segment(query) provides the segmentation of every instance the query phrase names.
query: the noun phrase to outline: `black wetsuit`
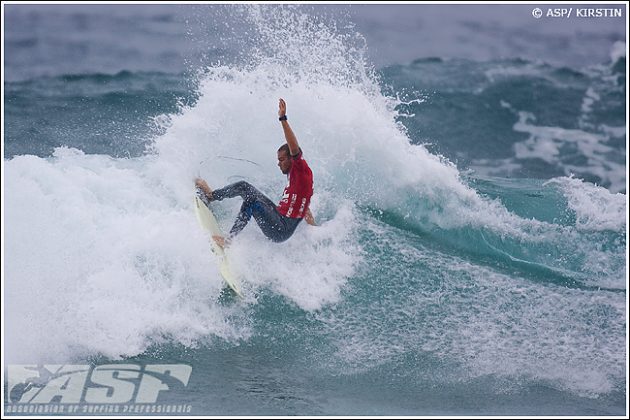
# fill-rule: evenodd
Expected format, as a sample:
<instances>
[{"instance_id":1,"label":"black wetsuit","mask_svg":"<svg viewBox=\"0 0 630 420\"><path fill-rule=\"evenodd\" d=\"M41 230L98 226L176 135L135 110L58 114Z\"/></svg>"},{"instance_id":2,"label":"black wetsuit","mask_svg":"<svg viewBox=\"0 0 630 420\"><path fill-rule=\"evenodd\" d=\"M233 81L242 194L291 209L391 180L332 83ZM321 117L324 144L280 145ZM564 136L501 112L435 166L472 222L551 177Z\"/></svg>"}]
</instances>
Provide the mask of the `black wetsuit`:
<instances>
[{"instance_id":1,"label":"black wetsuit","mask_svg":"<svg viewBox=\"0 0 630 420\"><path fill-rule=\"evenodd\" d=\"M295 218L287 217L278 212L276 204L250 184L244 181L240 181L220 189L212 191L212 201L220 201L224 199L239 196L243 198L243 203L239 213L233 226L230 231L229 236L233 237L239 233L247 224L251 218L253 216L265 236L275 242L282 242L291 237L300 222L303 218ZM198 190L199 196L207 205L210 201L204 193Z\"/></svg>"}]
</instances>

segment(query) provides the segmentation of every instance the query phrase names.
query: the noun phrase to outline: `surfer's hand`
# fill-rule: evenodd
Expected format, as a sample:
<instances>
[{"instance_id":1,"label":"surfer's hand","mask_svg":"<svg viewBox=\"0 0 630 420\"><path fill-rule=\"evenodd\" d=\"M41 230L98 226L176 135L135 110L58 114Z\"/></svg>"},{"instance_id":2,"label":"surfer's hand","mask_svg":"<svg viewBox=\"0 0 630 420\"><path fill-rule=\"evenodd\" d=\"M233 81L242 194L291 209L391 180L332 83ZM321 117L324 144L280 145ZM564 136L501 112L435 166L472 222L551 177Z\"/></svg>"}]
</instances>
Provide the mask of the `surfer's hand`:
<instances>
[{"instance_id":1,"label":"surfer's hand","mask_svg":"<svg viewBox=\"0 0 630 420\"><path fill-rule=\"evenodd\" d=\"M281 97L279 100L279 107L278 116L280 117L284 117L282 116L286 115L286 103Z\"/></svg>"}]
</instances>

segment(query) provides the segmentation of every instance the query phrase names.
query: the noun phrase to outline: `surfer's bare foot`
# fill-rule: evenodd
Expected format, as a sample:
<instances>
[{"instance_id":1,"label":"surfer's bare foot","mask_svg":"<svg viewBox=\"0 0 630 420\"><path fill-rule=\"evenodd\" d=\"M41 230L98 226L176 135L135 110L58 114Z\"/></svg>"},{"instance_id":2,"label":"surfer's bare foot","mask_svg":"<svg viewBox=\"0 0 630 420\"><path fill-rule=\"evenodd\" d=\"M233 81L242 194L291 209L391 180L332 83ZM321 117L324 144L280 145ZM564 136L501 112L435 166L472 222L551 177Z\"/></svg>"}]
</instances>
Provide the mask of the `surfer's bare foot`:
<instances>
[{"instance_id":1,"label":"surfer's bare foot","mask_svg":"<svg viewBox=\"0 0 630 420\"><path fill-rule=\"evenodd\" d=\"M223 249L225 249L227 242L224 237L216 235L213 235L212 237L215 242Z\"/></svg>"},{"instance_id":2,"label":"surfer's bare foot","mask_svg":"<svg viewBox=\"0 0 630 420\"><path fill-rule=\"evenodd\" d=\"M211 202L213 200L212 191L208 185L206 181L201 178L196 178L195 181L195 185L204 192L204 193L208 198Z\"/></svg>"}]
</instances>

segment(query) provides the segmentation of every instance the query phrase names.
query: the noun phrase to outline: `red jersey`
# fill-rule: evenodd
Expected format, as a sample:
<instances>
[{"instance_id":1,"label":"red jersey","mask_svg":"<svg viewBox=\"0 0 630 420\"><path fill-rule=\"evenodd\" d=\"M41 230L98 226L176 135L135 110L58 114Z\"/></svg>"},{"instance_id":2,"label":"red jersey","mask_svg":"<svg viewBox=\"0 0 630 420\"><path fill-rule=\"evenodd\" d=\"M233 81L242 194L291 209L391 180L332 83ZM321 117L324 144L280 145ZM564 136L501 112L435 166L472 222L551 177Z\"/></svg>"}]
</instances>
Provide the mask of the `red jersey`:
<instances>
[{"instance_id":1,"label":"red jersey","mask_svg":"<svg viewBox=\"0 0 630 420\"><path fill-rule=\"evenodd\" d=\"M313 179L312 172L306 161L302 157L301 150L298 155L292 158L292 166L288 176L288 183L284 190L282 199L277 207L278 212L287 217L294 218L304 218L305 214L308 209L313 192Z\"/></svg>"}]
</instances>

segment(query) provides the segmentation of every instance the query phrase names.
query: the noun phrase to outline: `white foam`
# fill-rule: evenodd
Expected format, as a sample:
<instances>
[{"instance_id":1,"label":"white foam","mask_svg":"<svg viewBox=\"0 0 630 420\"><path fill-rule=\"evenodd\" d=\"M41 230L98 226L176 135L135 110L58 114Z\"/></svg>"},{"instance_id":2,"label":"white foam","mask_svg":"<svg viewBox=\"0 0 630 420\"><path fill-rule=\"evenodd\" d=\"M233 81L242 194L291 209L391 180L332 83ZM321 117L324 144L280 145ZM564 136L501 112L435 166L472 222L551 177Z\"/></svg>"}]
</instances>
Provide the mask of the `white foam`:
<instances>
[{"instance_id":1,"label":"white foam","mask_svg":"<svg viewBox=\"0 0 630 420\"><path fill-rule=\"evenodd\" d=\"M401 232L387 226L369 222L364 228L375 232L380 246L390 248L394 259L382 260L383 255L366 255L367 264L376 264L398 281L395 288L387 281L366 281L372 293L378 294L378 299L365 303L364 307L348 304L319 314L318 319L327 330L337 348L336 357L319 362L329 368L350 373L373 371L379 366L404 363L407 381L423 381L434 386L455 381L464 383L489 376L499 383L503 378L514 388L541 383L553 388L594 399L615 390L625 382L625 295L620 293L574 289L504 274L462 259L451 253L446 254L400 239ZM417 271L421 266L422 278L413 278L408 274ZM423 360L421 366L415 367L414 360Z\"/></svg>"},{"instance_id":2,"label":"white foam","mask_svg":"<svg viewBox=\"0 0 630 420\"><path fill-rule=\"evenodd\" d=\"M157 166L166 162L153 156L129 160L90 155L71 149L57 149L53 158L43 159L31 156L19 156L6 163L7 228L6 277L6 360L11 363L49 362L53 359L61 361L94 354L115 358L143 353L153 344L171 341L193 347L216 336L231 341L250 336L249 322L238 306L229 310L216 302L223 284L211 254L207 238L197 224L192 208L192 178L171 179L168 172L159 177ZM254 302L253 294L258 287L270 287L306 310L314 310L339 299L341 290L359 260L359 249L352 237L354 219L352 207L336 201L331 205L335 212L326 219L318 214L322 227L300 226L290 242L278 245L268 242L252 223L234 243L230 255L243 278L248 302ZM235 201L222 211L227 215L222 221L226 228L236 215ZM182 190L176 194L166 185L180 181ZM315 212L329 200L323 195L313 206ZM172 173L182 170L175 158Z\"/></svg>"},{"instance_id":3,"label":"white foam","mask_svg":"<svg viewBox=\"0 0 630 420\"><path fill-rule=\"evenodd\" d=\"M609 126L605 124L601 124L599 127L605 134L613 138L622 138L626 136L627 134L627 127L625 126L620 126L616 127L612 126Z\"/></svg>"},{"instance_id":4,"label":"white foam","mask_svg":"<svg viewBox=\"0 0 630 420\"><path fill-rule=\"evenodd\" d=\"M594 103L600 100L600 95L590 86L585 93L582 103L581 110L583 114L587 114L592 112L592 107Z\"/></svg>"},{"instance_id":5,"label":"white foam","mask_svg":"<svg viewBox=\"0 0 630 420\"><path fill-rule=\"evenodd\" d=\"M554 184L558 185L567 199L569 208L575 212L576 218L576 225L579 229L599 231L610 230L618 232L623 232L626 227L626 195L619 193L612 193L605 188L594 185L572 177L561 177L551 179L544 184Z\"/></svg>"},{"instance_id":6,"label":"white foam","mask_svg":"<svg viewBox=\"0 0 630 420\"><path fill-rule=\"evenodd\" d=\"M484 71L485 75L491 83L495 83L505 78L510 79L523 76L532 77L543 78L551 82L557 83L556 80L548 75L548 68L545 68L543 64L539 62L527 62L525 63L505 64L498 66L494 66Z\"/></svg>"},{"instance_id":7,"label":"white foam","mask_svg":"<svg viewBox=\"0 0 630 420\"><path fill-rule=\"evenodd\" d=\"M614 192L625 190L625 182L626 176L625 165L611 160L609 156L618 154L615 148L607 145L610 135L606 133L602 134L593 133L578 129L567 129L559 127L535 125L535 116L529 112L518 111L519 121L515 123L513 129L516 131L529 134L527 139L513 145L516 159L527 159L536 158L558 167L564 171L567 176L574 174L591 174L597 176L605 183L610 185L609 189ZM567 154L559 151L565 147L571 147L588 160L586 164L575 165L565 162Z\"/></svg>"},{"instance_id":8,"label":"white foam","mask_svg":"<svg viewBox=\"0 0 630 420\"><path fill-rule=\"evenodd\" d=\"M208 257L208 245L189 207L172 199L153 178L146 177L148 159L113 159L107 156L87 155L73 149L57 149L53 158L45 159L29 156L19 156L5 163L6 225L5 233L7 242L5 267L6 359L8 363L31 363L54 360L62 361L88 354L102 354L113 358L141 353L154 343L171 340L192 345L208 335L234 339L248 335L247 327L230 324L224 320L229 314L214 303L222 285L216 267Z\"/></svg>"},{"instance_id":9,"label":"white foam","mask_svg":"<svg viewBox=\"0 0 630 420\"><path fill-rule=\"evenodd\" d=\"M269 288L306 311L313 311L338 302L346 282L354 273L361 260L361 250L354 235L357 224L350 204L342 204L333 218L316 227L302 223L290 241L279 244L275 244L264 240L258 229L249 228L235 239L228 252L229 256L246 282L245 289Z\"/></svg>"},{"instance_id":10,"label":"white foam","mask_svg":"<svg viewBox=\"0 0 630 420\"><path fill-rule=\"evenodd\" d=\"M623 57L625 58L626 56L626 43L623 41L616 41L613 45L610 52L610 58L612 63L616 63L619 59Z\"/></svg>"},{"instance_id":11,"label":"white foam","mask_svg":"<svg viewBox=\"0 0 630 420\"><path fill-rule=\"evenodd\" d=\"M623 361L625 357L622 344L624 337L624 318L625 306L623 296L612 293L596 293L532 283L522 279L491 273L478 267L460 267L471 273L470 284L476 297L474 305L476 310L457 313L453 309L445 323L458 326L451 336L452 341L446 352L456 357L469 367L468 371L473 378L488 375L504 376L515 382L520 379L546 382L553 388L570 391L582 396L595 398L614 390L624 376Z\"/></svg>"}]
</instances>

